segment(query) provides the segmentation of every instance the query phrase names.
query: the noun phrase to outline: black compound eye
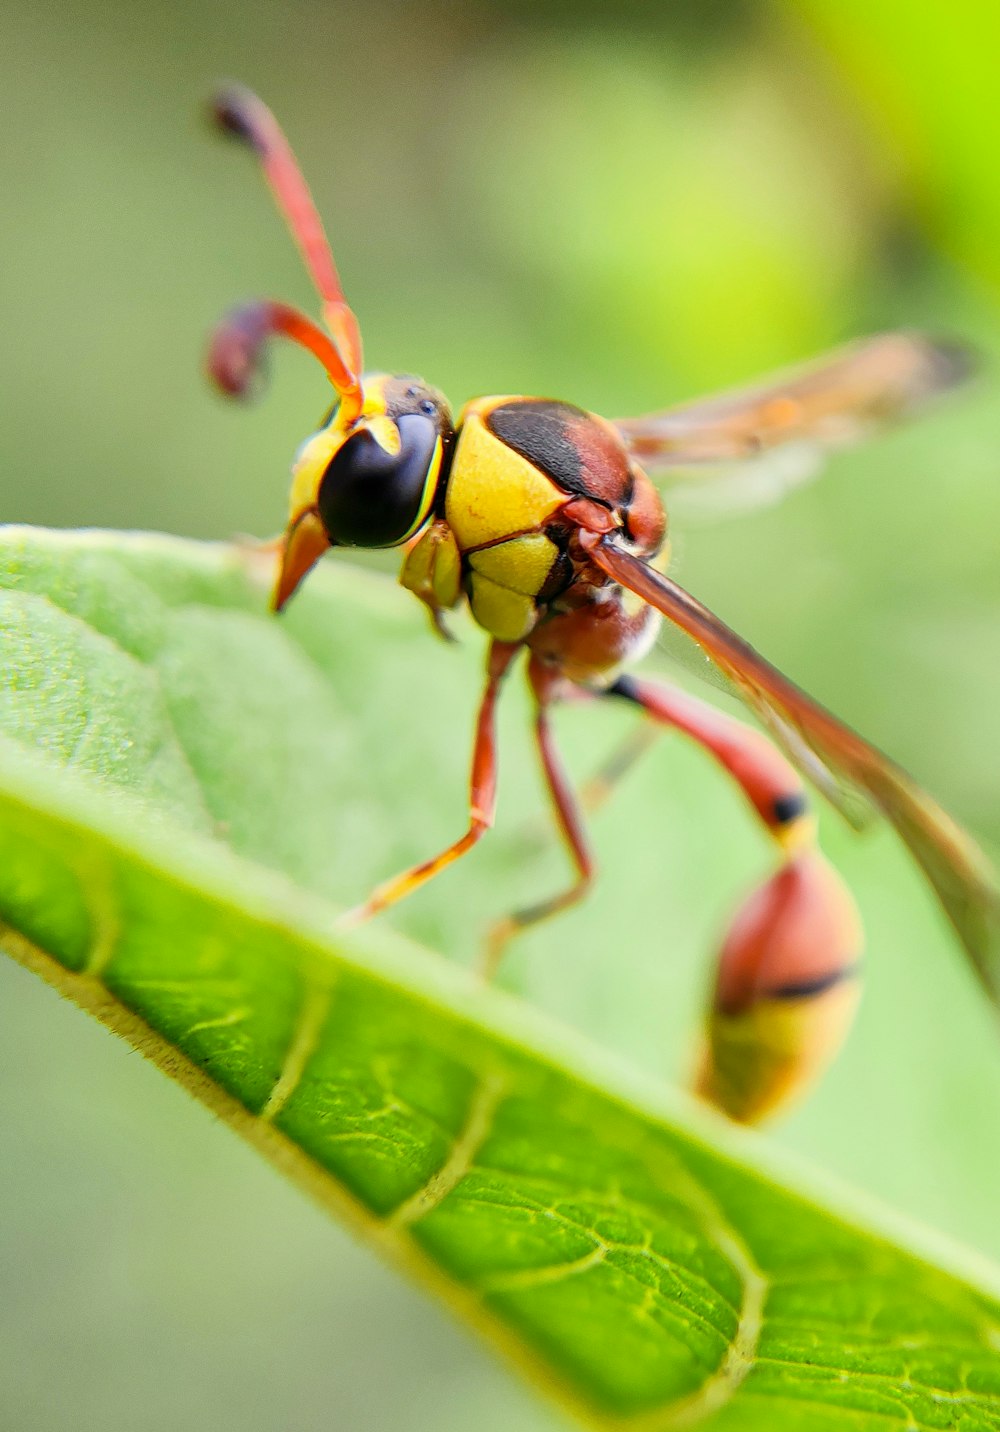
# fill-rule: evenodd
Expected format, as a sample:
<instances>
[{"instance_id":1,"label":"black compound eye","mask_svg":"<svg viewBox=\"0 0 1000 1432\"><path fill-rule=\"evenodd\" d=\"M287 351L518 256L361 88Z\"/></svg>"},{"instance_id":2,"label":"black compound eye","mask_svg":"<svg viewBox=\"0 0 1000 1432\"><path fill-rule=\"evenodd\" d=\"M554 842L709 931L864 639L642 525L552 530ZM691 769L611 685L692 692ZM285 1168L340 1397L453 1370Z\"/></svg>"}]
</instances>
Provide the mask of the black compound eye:
<instances>
[{"instance_id":1,"label":"black compound eye","mask_svg":"<svg viewBox=\"0 0 1000 1432\"><path fill-rule=\"evenodd\" d=\"M412 534L430 507L437 476L434 448L438 437L437 425L430 417L412 413L396 419L401 441L399 454L387 453L364 428L348 438L332 459L322 479L317 498L320 517L332 543L361 547L386 547L399 544Z\"/></svg>"}]
</instances>

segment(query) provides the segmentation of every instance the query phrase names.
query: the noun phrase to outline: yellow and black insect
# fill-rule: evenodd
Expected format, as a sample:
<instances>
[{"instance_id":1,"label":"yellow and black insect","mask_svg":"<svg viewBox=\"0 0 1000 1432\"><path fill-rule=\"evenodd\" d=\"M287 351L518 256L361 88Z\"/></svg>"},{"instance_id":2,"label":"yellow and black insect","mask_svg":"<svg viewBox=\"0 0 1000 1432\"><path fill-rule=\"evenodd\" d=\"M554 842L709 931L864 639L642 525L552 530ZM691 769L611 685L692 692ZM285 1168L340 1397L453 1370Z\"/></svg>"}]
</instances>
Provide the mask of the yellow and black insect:
<instances>
[{"instance_id":1,"label":"yellow and black insect","mask_svg":"<svg viewBox=\"0 0 1000 1432\"><path fill-rule=\"evenodd\" d=\"M902 770L807 696L665 574L668 551L665 510L648 472L747 459L756 471L772 451L809 453L849 441L956 383L966 367L958 350L913 334L884 335L852 346L813 366L743 391L638 419L610 422L568 403L523 396L494 396L470 401L455 419L442 393L412 375L363 374L360 328L346 301L321 222L286 139L268 109L250 92L231 88L217 98L213 112L221 126L254 149L320 294L326 331L282 302L255 302L226 315L213 334L207 366L223 392L248 393L270 338L281 335L308 349L324 367L339 400L320 429L304 443L295 462L288 525L280 544L274 607L281 609L318 558L331 547L405 548L400 582L423 602L443 634L445 613L464 601L490 638L486 682L474 738L468 828L448 849L379 886L347 919L367 919L413 891L475 845L493 822L496 790L495 706L503 679L523 652L535 706L535 734L558 825L575 867L575 880L563 891L496 924L488 939L486 969L493 972L511 935L582 898L595 873L580 814L552 741L549 708L568 694L626 701L655 723L691 735L734 778L775 844L779 867L738 912L721 951L699 1084L704 1095L739 1120L762 1118L807 1085L837 1051L855 1006L862 933L853 900L820 851L800 771L856 823L875 807L891 821L926 874L984 984L996 1000L1000 902L994 874L977 846ZM663 616L693 639L764 725L769 738L674 687L624 673L650 646Z\"/></svg>"}]
</instances>

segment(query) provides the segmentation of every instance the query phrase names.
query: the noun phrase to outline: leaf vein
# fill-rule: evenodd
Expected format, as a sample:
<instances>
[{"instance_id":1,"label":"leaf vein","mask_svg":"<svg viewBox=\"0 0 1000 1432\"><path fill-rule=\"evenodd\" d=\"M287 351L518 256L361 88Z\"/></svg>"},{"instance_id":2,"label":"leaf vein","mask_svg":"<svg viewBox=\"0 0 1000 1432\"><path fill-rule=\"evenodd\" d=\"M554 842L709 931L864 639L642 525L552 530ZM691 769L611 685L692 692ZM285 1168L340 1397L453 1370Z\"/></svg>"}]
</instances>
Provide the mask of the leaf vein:
<instances>
[{"instance_id":1,"label":"leaf vein","mask_svg":"<svg viewBox=\"0 0 1000 1432\"><path fill-rule=\"evenodd\" d=\"M333 987L331 983L325 985L311 984L307 986L296 1024L278 1077L260 1113L261 1120L273 1121L282 1111L301 1082L307 1064L317 1047L322 1029L329 1012Z\"/></svg>"},{"instance_id":2,"label":"leaf vein","mask_svg":"<svg viewBox=\"0 0 1000 1432\"><path fill-rule=\"evenodd\" d=\"M429 1214L449 1196L472 1168L476 1154L487 1136L498 1104L504 1092L504 1083L496 1076L491 1076L479 1083L472 1094L464 1127L454 1141L445 1161L426 1183L401 1203L385 1220L393 1227L409 1227Z\"/></svg>"}]
</instances>

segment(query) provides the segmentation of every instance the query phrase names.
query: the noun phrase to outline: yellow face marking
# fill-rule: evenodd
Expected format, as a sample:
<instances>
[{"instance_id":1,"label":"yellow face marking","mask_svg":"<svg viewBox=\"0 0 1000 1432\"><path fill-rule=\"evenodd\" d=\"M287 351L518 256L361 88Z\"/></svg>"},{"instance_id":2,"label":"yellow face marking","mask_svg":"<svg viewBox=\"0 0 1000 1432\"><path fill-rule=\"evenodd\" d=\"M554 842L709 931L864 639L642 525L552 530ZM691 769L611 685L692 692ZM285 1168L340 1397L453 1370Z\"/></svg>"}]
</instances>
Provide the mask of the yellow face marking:
<instances>
[{"instance_id":1,"label":"yellow face marking","mask_svg":"<svg viewBox=\"0 0 1000 1432\"><path fill-rule=\"evenodd\" d=\"M401 541L407 541L422 527L430 512L436 493L438 477L442 461L443 449L440 437L437 437L426 475L420 506L415 520Z\"/></svg>"},{"instance_id":2,"label":"yellow face marking","mask_svg":"<svg viewBox=\"0 0 1000 1432\"><path fill-rule=\"evenodd\" d=\"M364 380L364 400L361 411L360 418L366 418L384 416L386 412L385 386L388 375L382 374L369 375Z\"/></svg>"},{"instance_id":3,"label":"yellow face marking","mask_svg":"<svg viewBox=\"0 0 1000 1432\"><path fill-rule=\"evenodd\" d=\"M293 477L289 507L290 521L294 522L302 513L315 507L321 482L329 464L351 430L356 430L355 423L346 428L342 421L342 410L338 410L329 425L307 439L300 449L292 469ZM364 381L364 402L357 426L368 426L374 438L386 452L394 455L400 451L400 437L396 424L386 416L385 375L373 375ZM440 466L440 454L436 462Z\"/></svg>"},{"instance_id":4,"label":"yellow face marking","mask_svg":"<svg viewBox=\"0 0 1000 1432\"><path fill-rule=\"evenodd\" d=\"M543 587L558 553L557 546L541 533L532 533L492 547L470 554L469 561L474 571L511 591L535 598Z\"/></svg>"},{"instance_id":5,"label":"yellow face marking","mask_svg":"<svg viewBox=\"0 0 1000 1432\"><path fill-rule=\"evenodd\" d=\"M397 456L401 448L401 437L399 429L394 421L386 415L376 415L366 420L362 420L360 426L367 430L382 449L390 456Z\"/></svg>"},{"instance_id":6,"label":"yellow face marking","mask_svg":"<svg viewBox=\"0 0 1000 1432\"><path fill-rule=\"evenodd\" d=\"M331 460L344 441L345 433L332 424L308 439L300 449L292 470L293 476L289 505L290 521L294 522L298 516L307 510L315 507L321 481Z\"/></svg>"},{"instance_id":7,"label":"yellow face marking","mask_svg":"<svg viewBox=\"0 0 1000 1432\"><path fill-rule=\"evenodd\" d=\"M446 518L462 551L540 526L570 498L535 467L489 432L475 411L465 417L448 481Z\"/></svg>"}]
</instances>

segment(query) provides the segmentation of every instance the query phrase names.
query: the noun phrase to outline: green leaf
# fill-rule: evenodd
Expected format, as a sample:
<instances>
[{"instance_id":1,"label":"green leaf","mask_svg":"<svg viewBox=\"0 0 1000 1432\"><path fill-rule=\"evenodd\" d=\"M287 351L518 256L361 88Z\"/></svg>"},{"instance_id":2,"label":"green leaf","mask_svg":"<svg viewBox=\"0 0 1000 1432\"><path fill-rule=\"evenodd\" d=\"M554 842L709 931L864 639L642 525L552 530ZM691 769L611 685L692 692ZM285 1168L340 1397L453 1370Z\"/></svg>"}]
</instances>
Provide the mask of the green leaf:
<instances>
[{"instance_id":1,"label":"green leaf","mask_svg":"<svg viewBox=\"0 0 1000 1432\"><path fill-rule=\"evenodd\" d=\"M731 1129L678 1094L646 1082L517 1001L381 927L339 934L334 901L357 899L372 871L388 872L418 849L393 796L408 767L406 694L427 680L427 647L410 611L380 577L345 567L316 575L286 622L270 618L248 562L233 551L148 537L49 534L9 529L0 546L0 915L5 949L138 1046L319 1200L441 1297L551 1394L596 1427L1000 1429L1000 1304L996 1272L871 1215L824 1207L758 1138ZM423 756L426 789L447 788L456 743L450 718ZM433 666L443 712L474 682L467 662ZM417 812L428 850L451 826L431 805Z\"/></svg>"}]
</instances>

